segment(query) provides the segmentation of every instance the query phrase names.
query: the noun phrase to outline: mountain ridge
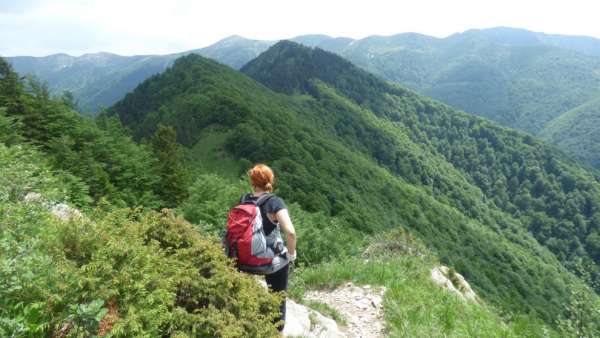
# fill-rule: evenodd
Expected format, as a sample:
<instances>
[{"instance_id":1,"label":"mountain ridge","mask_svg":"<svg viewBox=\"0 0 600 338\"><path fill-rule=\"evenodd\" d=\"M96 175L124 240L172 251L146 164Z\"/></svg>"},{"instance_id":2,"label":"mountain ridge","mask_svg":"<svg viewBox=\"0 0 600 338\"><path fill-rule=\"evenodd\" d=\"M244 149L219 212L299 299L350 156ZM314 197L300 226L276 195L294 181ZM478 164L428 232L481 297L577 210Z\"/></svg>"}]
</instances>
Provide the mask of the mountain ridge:
<instances>
[{"instance_id":1,"label":"mountain ridge","mask_svg":"<svg viewBox=\"0 0 600 338\"><path fill-rule=\"evenodd\" d=\"M575 37L570 46L568 37L534 32L514 28L498 27L484 30L470 30L443 38L437 38L415 33L402 33L390 36L373 36L358 40L343 37L333 38L323 35L298 36L292 39L342 55L358 66L385 79L398 83L469 113L492 119L505 125L535 134L540 133L546 124L566 112L595 98L600 90L600 62L594 57L577 53L580 38ZM63 67L40 77L48 80L56 95L69 88L85 110L98 110L111 105L149 76L163 71L179 56L192 52L208 56L238 69L276 42L246 39L240 36L231 36L205 48L167 56L148 56L127 62L115 61L115 67L103 68L82 65ZM595 163L593 151L574 154L581 160ZM46 64L28 70L16 62L17 69L22 73L32 72L40 74ZM572 152L572 148L565 145L569 141L552 138L552 142L562 147L564 152ZM599 43L599 39L589 38L591 48Z\"/></svg>"}]
</instances>

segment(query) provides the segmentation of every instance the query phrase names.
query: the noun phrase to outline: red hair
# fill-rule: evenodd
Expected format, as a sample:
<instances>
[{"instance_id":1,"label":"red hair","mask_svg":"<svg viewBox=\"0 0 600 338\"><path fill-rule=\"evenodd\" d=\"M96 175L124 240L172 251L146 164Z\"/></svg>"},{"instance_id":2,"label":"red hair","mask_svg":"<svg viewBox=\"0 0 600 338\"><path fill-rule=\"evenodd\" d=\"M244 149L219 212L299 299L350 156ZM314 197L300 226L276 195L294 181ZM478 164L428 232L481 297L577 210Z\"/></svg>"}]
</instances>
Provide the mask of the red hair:
<instances>
[{"instance_id":1,"label":"red hair","mask_svg":"<svg viewBox=\"0 0 600 338\"><path fill-rule=\"evenodd\" d=\"M265 191L271 192L273 191L274 175L273 170L265 164L256 164L253 168L249 170L248 174L250 178L251 185L256 188L259 188Z\"/></svg>"}]
</instances>

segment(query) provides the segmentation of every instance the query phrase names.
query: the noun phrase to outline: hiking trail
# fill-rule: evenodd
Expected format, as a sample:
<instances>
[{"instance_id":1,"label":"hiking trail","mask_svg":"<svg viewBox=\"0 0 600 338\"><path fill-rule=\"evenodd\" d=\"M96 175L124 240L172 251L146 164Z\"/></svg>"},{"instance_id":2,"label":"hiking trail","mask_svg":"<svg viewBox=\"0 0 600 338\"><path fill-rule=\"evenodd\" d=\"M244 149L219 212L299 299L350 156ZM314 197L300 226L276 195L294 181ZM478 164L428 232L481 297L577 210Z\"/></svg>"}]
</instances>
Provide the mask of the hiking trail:
<instances>
[{"instance_id":1,"label":"hiking trail","mask_svg":"<svg viewBox=\"0 0 600 338\"><path fill-rule=\"evenodd\" d=\"M359 286L349 282L333 290L317 290L307 291L304 296L305 300L323 303L336 310L345 320L345 325L339 325L333 320L315 311L288 299L287 303L288 309L288 315L284 332L284 337L313 337L317 338L334 337L363 338L376 338L383 337L385 325L383 315L382 301L385 291L385 287L373 287L369 285ZM305 325L298 325L302 321Z\"/></svg>"}]
</instances>

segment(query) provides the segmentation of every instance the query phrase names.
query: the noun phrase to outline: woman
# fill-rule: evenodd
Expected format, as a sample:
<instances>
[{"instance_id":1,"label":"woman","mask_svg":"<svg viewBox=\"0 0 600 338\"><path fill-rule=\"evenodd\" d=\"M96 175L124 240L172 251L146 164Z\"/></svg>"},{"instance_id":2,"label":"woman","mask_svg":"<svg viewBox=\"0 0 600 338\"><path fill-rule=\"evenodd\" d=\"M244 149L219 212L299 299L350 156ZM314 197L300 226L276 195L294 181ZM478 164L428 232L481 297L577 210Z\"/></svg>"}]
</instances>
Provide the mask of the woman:
<instances>
[{"instance_id":1,"label":"woman","mask_svg":"<svg viewBox=\"0 0 600 338\"><path fill-rule=\"evenodd\" d=\"M260 208L261 214L263 217L263 228L267 236L273 231L279 231L278 224L286 236L287 258L291 263L296 259L296 237L295 230L284 202L280 197L274 195L268 198ZM256 201L261 195L273 192L274 174L271 168L263 164L256 164L249 172L250 183L254 192L242 198L248 198ZM286 292L288 283L289 263L285 266L274 272L265 276L266 282L270 290L277 292ZM280 317L277 319L284 323L277 328L282 332L285 322L286 307L284 298L280 307Z\"/></svg>"}]
</instances>

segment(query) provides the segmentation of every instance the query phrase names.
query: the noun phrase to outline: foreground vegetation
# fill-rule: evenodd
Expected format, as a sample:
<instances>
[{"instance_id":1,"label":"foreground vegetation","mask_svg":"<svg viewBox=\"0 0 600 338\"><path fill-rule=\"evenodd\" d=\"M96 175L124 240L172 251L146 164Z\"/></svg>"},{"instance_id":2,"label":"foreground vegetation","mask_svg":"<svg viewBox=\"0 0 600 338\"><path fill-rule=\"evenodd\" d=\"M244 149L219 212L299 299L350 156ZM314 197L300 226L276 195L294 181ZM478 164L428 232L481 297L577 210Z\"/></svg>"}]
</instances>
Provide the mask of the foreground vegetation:
<instances>
[{"instance_id":1,"label":"foreground vegetation","mask_svg":"<svg viewBox=\"0 0 600 338\"><path fill-rule=\"evenodd\" d=\"M41 336L86 337L109 333L113 336L236 337L247 335L258 337L276 336L276 330L271 321L278 309L278 299L259 287L253 279L236 271L223 253L217 239L195 230L189 223L166 212L160 213L135 209L118 209L111 211L99 208L84 216L74 216L69 220L62 220L49 213L52 204L69 198L63 192L64 182L63 177L53 175L41 155L18 145L10 148L0 144L0 212L3 216L0 232L0 278L3 282L0 288L0 337L37 337ZM27 191L41 193L43 197L39 201L24 200Z\"/></svg>"},{"instance_id":2,"label":"foreground vegetation","mask_svg":"<svg viewBox=\"0 0 600 338\"><path fill-rule=\"evenodd\" d=\"M576 336L579 331L592 336L596 331L594 315L586 312L600 305L588 303L592 300L581 297L590 291L583 291L569 303L560 305L562 310L586 316L584 329L575 329L566 324L566 317L561 317L561 321L549 326L534 316L520 315L507 315L483 300L480 304L469 303L438 287L429 280L430 269L440 264L438 258L420 242L400 227L388 232L367 237L343 227L339 219L326 216L321 213L309 213L301 210L297 204L292 204L289 208L300 238L298 250L300 256L293 270L290 289L291 297L302 302L304 292L311 289L331 289L350 281L359 284L382 285L388 288L384 301L386 329L390 336L399 337L443 336L454 337L471 336L494 337L561 337ZM215 233L221 231L222 227L209 223L214 219L222 219L228 210L226 206L235 203L240 191L247 189L247 183L234 181L215 175L204 175L197 180L190 195L190 201L199 202L185 205L179 212L193 219L204 232ZM318 303L305 302L310 306L335 318L341 326L344 322L344 315ZM577 306L582 302L589 302L583 306ZM188 213L199 209L200 213Z\"/></svg>"}]
</instances>

